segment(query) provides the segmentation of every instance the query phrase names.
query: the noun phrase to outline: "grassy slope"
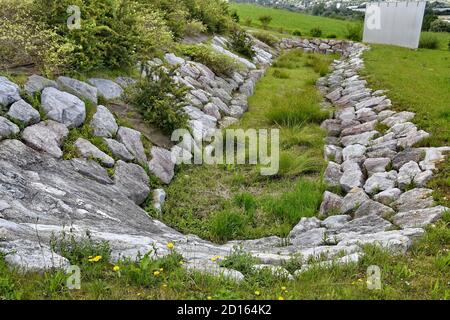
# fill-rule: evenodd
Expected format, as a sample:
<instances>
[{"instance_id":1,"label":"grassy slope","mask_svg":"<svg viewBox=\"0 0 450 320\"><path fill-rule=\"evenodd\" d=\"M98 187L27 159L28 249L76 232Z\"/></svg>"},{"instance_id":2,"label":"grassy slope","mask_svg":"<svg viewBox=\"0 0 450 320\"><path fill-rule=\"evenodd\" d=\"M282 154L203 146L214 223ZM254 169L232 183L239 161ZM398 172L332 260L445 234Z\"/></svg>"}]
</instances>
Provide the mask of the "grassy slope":
<instances>
[{"instance_id":1,"label":"grassy slope","mask_svg":"<svg viewBox=\"0 0 450 320\"><path fill-rule=\"evenodd\" d=\"M371 50L365 53L366 68L365 72L371 85L375 89L386 89L390 90L388 94L397 110L407 110L417 113L414 121L421 128L431 133L431 137L421 145L425 146L450 146L450 52L446 50L438 50L420 49L416 51L392 46L373 45ZM442 172L432 184L438 196L444 205L450 206L450 162L448 161L442 166Z\"/></svg>"},{"instance_id":2,"label":"grassy slope","mask_svg":"<svg viewBox=\"0 0 450 320\"><path fill-rule=\"evenodd\" d=\"M163 221L185 233L195 233L202 237L215 241L222 241L233 238L254 238L276 234L284 237L302 216L312 216L316 214L322 196L323 188L320 177L324 164L322 153L323 145L323 132L318 124L305 124L292 127L281 126L281 140L282 148L280 168L281 177L269 178L260 176L258 166L213 166L207 165L183 168L168 188L168 197L162 217ZM268 119L268 110L276 111L291 102L295 104L293 108L309 115L309 107L319 111L320 98L312 84L319 75L312 68L304 66L312 59L298 51L288 54L280 59L278 66L270 69L265 76L257 85L255 95L249 99L249 109L237 127L246 129L253 128L279 128ZM322 56L319 60L327 66L334 57ZM312 96L312 101L308 101L305 96ZM283 109L280 114L285 114Z\"/></svg>"},{"instance_id":3,"label":"grassy slope","mask_svg":"<svg viewBox=\"0 0 450 320\"><path fill-rule=\"evenodd\" d=\"M253 24L257 26L261 26L258 18L263 15L270 15L273 19L269 26L270 28L281 29L291 32L298 30L302 32L302 34L307 36L312 28L318 27L322 29L324 38L325 37L330 34L335 34L338 38L343 38L348 24L353 24L354 22L314 16L283 10L248 4L231 4L231 9L236 10L241 19L241 23L245 22L246 19L251 19Z\"/></svg>"}]
</instances>

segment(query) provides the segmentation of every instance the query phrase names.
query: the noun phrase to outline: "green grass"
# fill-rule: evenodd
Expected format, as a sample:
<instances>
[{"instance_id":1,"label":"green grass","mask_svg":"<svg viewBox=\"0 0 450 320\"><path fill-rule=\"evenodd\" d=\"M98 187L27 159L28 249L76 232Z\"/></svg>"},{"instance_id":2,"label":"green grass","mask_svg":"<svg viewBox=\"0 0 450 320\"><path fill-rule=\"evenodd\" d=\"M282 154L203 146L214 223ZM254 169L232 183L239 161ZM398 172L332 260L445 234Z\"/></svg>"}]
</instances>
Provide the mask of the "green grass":
<instances>
[{"instance_id":1,"label":"green grass","mask_svg":"<svg viewBox=\"0 0 450 320\"><path fill-rule=\"evenodd\" d=\"M262 26L258 19L261 15L270 15L273 19L269 26L269 29L279 31L287 32L291 33L295 31L300 31L303 36L311 36L310 32L311 29L319 27L322 31L322 36L325 37L328 35L335 35L339 38L344 38L347 30L347 25L352 25L356 23L353 21L347 21L309 15L301 13L249 4L232 4L230 9L236 10L240 18L241 23L244 23L246 19L252 19L252 26L262 28Z\"/></svg>"},{"instance_id":2,"label":"green grass","mask_svg":"<svg viewBox=\"0 0 450 320\"><path fill-rule=\"evenodd\" d=\"M245 279L238 283L225 278L185 271L182 267L183 261L177 250L176 244L173 252L164 258L153 260L146 254L137 262L123 260L114 265L107 261L108 252L106 247L87 242L78 248L73 246L64 253L70 260L81 265L81 290L70 290L65 286L67 275L60 271L50 271L43 273L22 273L7 266L4 260L4 255L0 255L0 300L27 299L48 300L75 299L79 300L94 299L126 300L185 299L206 300L241 299L276 300L280 297L287 299L398 299L402 300L423 299L450 300L450 285L448 275L450 271L450 217L447 213L444 219L434 227L429 229L425 237L415 244L409 252L403 255L394 256L375 247L365 247L365 257L358 263L342 266L335 265L326 269L315 266L292 280L272 275L266 271L255 271L253 267L258 261L236 248L229 257L219 259L219 265L239 270L245 275ZM373 265L380 266L382 290L369 290L366 284L368 267ZM294 256L284 266L291 271L302 265L301 257ZM106 255L97 262L89 262L89 256ZM113 271L115 266L119 267L120 271Z\"/></svg>"},{"instance_id":3,"label":"green grass","mask_svg":"<svg viewBox=\"0 0 450 320\"><path fill-rule=\"evenodd\" d=\"M275 64L258 83L254 95L249 100L249 110L235 127L246 129L259 129L276 128L280 129L280 170L276 176L266 177L260 175L259 167L250 165L186 166L181 169L167 190L168 195L162 218L164 222L185 233L194 233L203 238L218 242L222 242L233 239L256 238L272 235L285 236L302 217L314 215L319 207L324 189L321 179L325 164L322 153L324 133L319 124L328 115L321 111L319 104L321 99L313 85L319 75L313 65L308 64L312 59L328 66L334 56L307 55L295 50L282 55Z\"/></svg>"},{"instance_id":4,"label":"green grass","mask_svg":"<svg viewBox=\"0 0 450 320\"><path fill-rule=\"evenodd\" d=\"M446 50L435 50L425 49L411 50L394 46L372 45L372 49L365 53L366 68L365 73L373 89L389 89L388 95L393 101L394 109L399 110L416 112L414 122L422 129L430 133L430 138L420 144L424 146L450 146L450 108L449 104L450 98L450 52ZM442 172L432 184L436 191L438 200L446 206L450 206L450 186L449 161L442 165ZM444 35L441 40L445 41Z\"/></svg>"}]
</instances>

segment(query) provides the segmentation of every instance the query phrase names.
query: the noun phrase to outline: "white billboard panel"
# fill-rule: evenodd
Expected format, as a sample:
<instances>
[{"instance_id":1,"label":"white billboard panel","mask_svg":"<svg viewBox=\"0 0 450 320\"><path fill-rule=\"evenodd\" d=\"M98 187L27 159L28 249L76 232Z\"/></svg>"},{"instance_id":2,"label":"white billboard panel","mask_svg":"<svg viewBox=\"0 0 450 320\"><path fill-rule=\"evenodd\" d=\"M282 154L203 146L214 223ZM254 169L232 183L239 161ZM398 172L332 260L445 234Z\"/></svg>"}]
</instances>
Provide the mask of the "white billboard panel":
<instances>
[{"instance_id":1,"label":"white billboard panel","mask_svg":"<svg viewBox=\"0 0 450 320\"><path fill-rule=\"evenodd\" d=\"M367 43L390 44L414 49L418 48L420 37L426 2L406 1L408 2L390 2L368 3L366 10L363 41Z\"/></svg>"}]
</instances>

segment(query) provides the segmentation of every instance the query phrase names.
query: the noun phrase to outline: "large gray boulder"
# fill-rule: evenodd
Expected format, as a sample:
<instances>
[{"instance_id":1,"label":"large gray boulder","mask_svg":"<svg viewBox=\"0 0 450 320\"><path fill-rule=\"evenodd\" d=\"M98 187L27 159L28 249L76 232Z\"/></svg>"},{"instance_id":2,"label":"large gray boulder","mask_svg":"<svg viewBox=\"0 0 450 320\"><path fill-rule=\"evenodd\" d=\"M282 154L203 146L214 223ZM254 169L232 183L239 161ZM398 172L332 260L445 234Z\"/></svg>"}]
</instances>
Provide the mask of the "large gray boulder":
<instances>
[{"instance_id":1,"label":"large gray boulder","mask_svg":"<svg viewBox=\"0 0 450 320\"><path fill-rule=\"evenodd\" d=\"M35 124L40 121L40 115L38 111L29 104L23 100L19 100L12 104L7 114L11 118L21 122L26 125Z\"/></svg>"},{"instance_id":2,"label":"large gray boulder","mask_svg":"<svg viewBox=\"0 0 450 320\"><path fill-rule=\"evenodd\" d=\"M398 184L400 189L405 189L412 184L416 176L422 172L417 162L411 161L402 166L399 171L398 178Z\"/></svg>"},{"instance_id":3,"label":"large gray boulder","mask_svg":"<svg viewBox=\"0 0 450 320\"><path fill-rule=\"evenodd\" d=\"M93 135L101 137L111 138L115 136L118 130L118 126L115 119L113 114L105 106L99 105L95 114L94 114L90 125L93 130Z\"/></svg>"},{"instance_id":4,"label":"large gray boulder","mask_svg":"<svg viewBox=\"0 0 450 320\"><path fill-rule=\"evenodd\" d=\"M139 163L144 164L147 162L147 158L143 144L141 139L142 135L139 131L130 128L124 127L120 127L117 133L117 140L123 144L128 150L136 159Z\"/></svg>"},{"instance_id":5,"label":"large gray boulder","mask_svg":"<svg viewBox=\"0 0 450 320\"><path fill-rule=\"evenodd\" d=\"M108 100L113 100L121 98L122 95L124 91L121 86L114 82L114 81L106 79L94 78L90 78L89 80L88 78L88 83L97 88L98 92L98 95Z\"/></svg>"},{"instance_id":6,"label":"large gray boulder","mask_svg":"<svg viewBox=\"0 0 450 320\"><path fill-rule=\"evenodd\" d=\"M11 136L19 133L20 131L19 127L7 119L3 117L0 116L0 140L2 140Z\"/></svg>"},{"instance_id":7,"label":"large gray boulder","mask_svg":"<svg viewBox=\"0 0 450 320\"><path fill-rule=\"evenodd\" d=\"M374 196L374 200L379 202L385 205L389 205L393 202L399 198L402 193L401 189L395 188L391 188L377 194Z\"/></svg>"},{"instance_id":8,"label":"large gray boulder","mask_svg":"<svg viewBox=\"0 0 450 320\"><path fill-rule=\"evenodd\" d=\"M135 164L127 163L120 160L116 164L114 174L114 180L115 184L121 193L125 194L128 198L132 200L138 205L142 204L146 199L150 193L149 182L149 178L146 173L144 169L140 166Z\"/></svg>"},{"instance_id":9,"label":"large gray boulder","mask_svg":"<svg viewBox=\"0 0 450 320\"><path fill-rule=\"evenodd\" d=\"M96 105L98 101L98 92L97 88L86 83L72 78L60 76L57 80L58 87L60 90L68 92L76 96L81 99L85 99L91 102Z\"/></svg>"},{"instance_id":10,"label":"large gray boulder","mask_svg":"<svg viewBox=\"0 0 450 320\"><path fill-rule=\"evenodd\" d=\"M158 147L152 147L151 154L152 158L149 163L149 168L151 172L165 184L169 184L172 180L174 176L174 172L175 164L172 159L172 153L168 150Z\"/></svg>"},{"instance_id":11,"label":"large gray boulder","mask_svg":"<svg viewBox=\"0 0 450 320\"><path fill-rule=\"evenodd\" d=\"M8 79L6 77L0 76L0 107L3 106L3 107L8 106L16 101L20 100L21 99L20 94L20 90L19 86L12 82Z\"/></svg>"},{"instance_id":12,"label":"large gray boulder","mask_svg":"<svg viewBox=\"0 0 450 320\"><path fill-rule=\"evenodd\" d=\"M24 89L27 94L32 95L36 93L40 93L44 88L51 87L57 88L57 83L54 81L41 76L35 74L30 76L24 86Z\"/></svg>"},{"instance_id":13,"label":"large gray boulder","mask_svg":"<svg viewBox=\"0 0 450 320\"><path fill-rule=\"evenodd\" d=\"M83 158L92 159L98 160L101 164L107 167L113 167L115 162L114 159L99 149L88 140L82 138L78 138L74 144L74 147Z\"/></svg>"},{"instance_id":14,"label":"large gray boulder","mask_svg":"<svg viewBox=\"0 0 450 320\"><path fill-rule=\"evenodd\" d=\"M48 87L43 90L41 98L41 102L42 108L49 119L65 124L69 128L73 128L81 126L84 122L86 117L86 110L84 102L75 96L69 93L63 92L51 87Z\"/></svg>"},{"instance_id":15,"label":"large gray boulder","mask_svg":"<svg viewBox=\"0 0 450 320\"><path fill-rule=\"evenodd\" d=\"M58 158L62 157L63 153L60 147L65 139L69 133L68 129L64 125L54 121L49 120L47 121L43 121L35 125L25 128L22 134L22 138L26 144L37 150L46 152L52 156Z\"/></svg>"}]
</instances>

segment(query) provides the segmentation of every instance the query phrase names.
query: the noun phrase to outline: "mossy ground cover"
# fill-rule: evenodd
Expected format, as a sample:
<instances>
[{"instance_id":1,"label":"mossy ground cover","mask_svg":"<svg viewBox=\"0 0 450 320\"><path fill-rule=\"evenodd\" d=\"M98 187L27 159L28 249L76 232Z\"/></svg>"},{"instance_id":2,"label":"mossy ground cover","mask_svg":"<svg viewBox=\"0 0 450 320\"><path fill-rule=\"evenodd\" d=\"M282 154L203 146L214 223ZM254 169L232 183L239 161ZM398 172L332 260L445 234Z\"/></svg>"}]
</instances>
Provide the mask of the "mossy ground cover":
<instances>
[{"instance_id":1,"label":"mossy ground cover","mask_svg":"<svg viewBox=\"0 0 450 320\"><path fill-rule=\"evenodd\" d=\"M315 215L320 204L324 188L321 177L325 164L323 157L323 143L324 133L319 125L329 114L320 109L321 97L314 86L315 81L334 58L333 56L308 55L298 51L292 51L282 55L257 85L255 93L249 100L249 110L235 127L245 129L280 129L280 170L276 176L265 177L261 175L258 165L218 165L184 166L179 169L175 179L167 188L167 200L160 218L166 223L185 233L193 233L211 241L221 242L233 239L254 238L272 235L286 236L301 217L310 217Z\"/></svg>"}]
</instances>

